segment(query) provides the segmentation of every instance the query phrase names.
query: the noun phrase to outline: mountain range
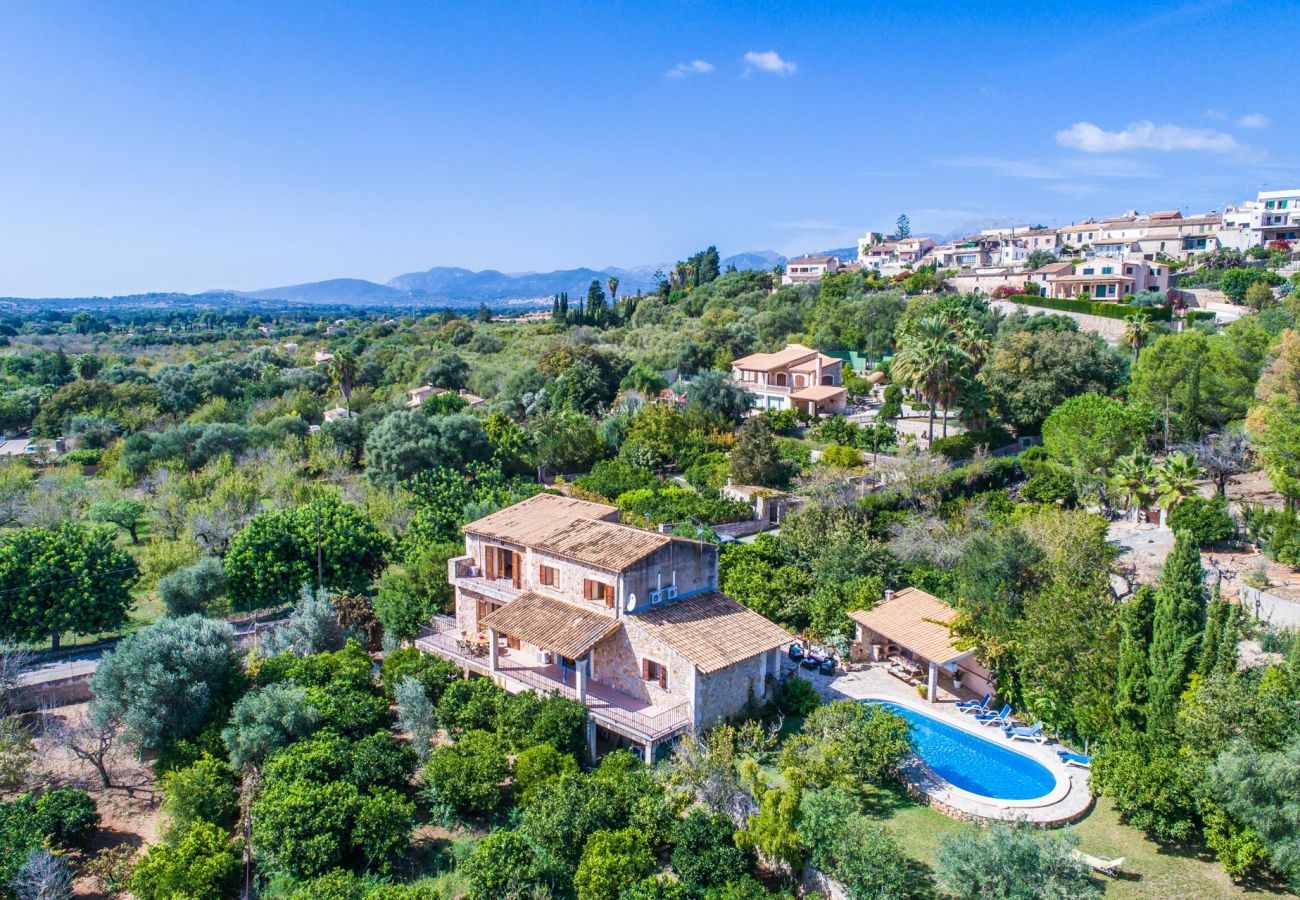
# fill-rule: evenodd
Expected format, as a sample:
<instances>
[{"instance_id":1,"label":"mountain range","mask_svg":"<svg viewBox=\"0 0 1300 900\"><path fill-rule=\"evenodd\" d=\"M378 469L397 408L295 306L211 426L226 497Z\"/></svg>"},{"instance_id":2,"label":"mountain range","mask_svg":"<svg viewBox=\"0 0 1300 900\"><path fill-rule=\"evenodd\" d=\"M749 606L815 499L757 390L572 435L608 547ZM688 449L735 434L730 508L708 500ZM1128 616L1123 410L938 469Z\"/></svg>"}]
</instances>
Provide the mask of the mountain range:
<instances>
[{"instance_id":1,"label":"mountain range","mask_svg":"<svg viewBox=\"0 0 1300 900\"><path fill-rule=\"evenodd\" d=\"M573 298L584 296L593 279L603 286L611 275L619 279L618 295L654 291L658 284L657 272L671 270L671 263L627 268L610 267L595 269L585 267L544 272L508 273L490 269L481 271L445 266L399 275L382 284L362 279L342 278L248 291L214 290L196 294L165 293L106 298L0 298L12 302L38 300L68 305L229 305L243 302L319 306L383 307L390 306L476 306L480 303L519 306L539 306L549 302L549 298L565 291ZM722 267L768 271L788 259L772 250L744 252L721 259ZM855 247L822 251L818 255L856 256Z\"/></svg>"}]
</instances>

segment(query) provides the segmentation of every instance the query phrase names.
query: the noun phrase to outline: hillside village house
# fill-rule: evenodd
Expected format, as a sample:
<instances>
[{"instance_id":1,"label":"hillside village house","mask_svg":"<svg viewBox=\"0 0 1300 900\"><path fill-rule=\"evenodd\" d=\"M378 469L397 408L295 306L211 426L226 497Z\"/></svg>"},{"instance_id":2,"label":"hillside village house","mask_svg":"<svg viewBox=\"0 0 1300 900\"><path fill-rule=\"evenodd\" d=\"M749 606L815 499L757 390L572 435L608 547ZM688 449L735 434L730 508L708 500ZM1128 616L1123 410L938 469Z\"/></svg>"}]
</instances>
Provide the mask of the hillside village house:
<instances>
[{"instance_id":1,"label":"hillside village house","mask_svg":"<svg viewBox=\"0 0 1300 900\"><path fill-rule=\"evenodd\" d=\"M757 353L732 361L733 380L756 395L757 409L796 409L812 415L839 415L844 413L847 403L847 391L842 385L842 361L817 350L797 344L790 344L776 353Z\"/></svg>"},{"instance_id":2,"label":"hillside village house","mask_svg":"<svg viewBox=\"0 0 1300 900\"><path fill-rule=\"evenodd\" d=\"M447 389L426 384L408 391L408 398L405 402L405 406L412 409L420 407L431 397L447 393ZM471 408L486 403L485 399L464 389L460 389L458 393Z\"/></svg>"},{"instance_id":3,"label":"hillside village house","mask_svg":"<svg viewBox=\"0 0 1300 900\"><path fill-rule=\"evenodd\" d=\"M764 696L768 679L779 674L782 651L794 638L783 629L717 590L717 547L712 544L635 528L618 522L617 507L549 494L540 494L464 526L465 554L449 561L449 578L455 589L455 621L440 620L415 642L418 649L450 658L469 671L490 677L509 691L556 692L584 703L589 711L588 746L594 756L599 736L608 744L634 744L652 762L656 749L682 732L736 716L750 699Z\"/></svg>"},{"instance_id":4,"label":"hillside village house","mask_svg":"<svg viewBox=\"0 0 1300 900\"><path fill-rule=\"evenodd\" d=\"M1125 294L1135 294L1146 290L1167 291L1169 287L1169 268L1161 264L1133 258L1112 259L1098 256L1075 266L1072 273L1053 276L1047 280L1048 296L1058 298L1081 298L1087 296L1094 300L1120 301Z\"/></svg>"},{"instance_id":5,"label":"hillside village house","mask_svg":"<svg viewBox=\"0 0 1300 900\"><path fill-rule=\"evenodd\" d=\"M782 284L793 284L819 281L826 274L833 275L838 274L841 268L841 262L837 256L805 256L787 261L782 279Z\"/></svg>"}]
</instances>

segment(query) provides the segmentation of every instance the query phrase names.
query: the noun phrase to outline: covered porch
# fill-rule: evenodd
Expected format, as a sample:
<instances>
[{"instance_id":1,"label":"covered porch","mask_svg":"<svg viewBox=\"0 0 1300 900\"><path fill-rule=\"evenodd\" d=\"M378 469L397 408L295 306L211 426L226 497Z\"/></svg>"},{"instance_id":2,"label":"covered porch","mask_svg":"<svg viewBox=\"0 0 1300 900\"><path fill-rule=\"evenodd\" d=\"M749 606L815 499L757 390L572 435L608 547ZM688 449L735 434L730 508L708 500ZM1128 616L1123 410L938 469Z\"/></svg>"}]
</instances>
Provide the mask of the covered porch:
<instances>
[{"instance_id":1,"label":"covered porch","mask_svg":"<svg viewBox=\"0 0 1300 900\"><path fill-rule=\"evenodd\" d=\"M946 692L954 699L994 692L991 673L975 660L973 650L960 648L952 633L952 626L958 616L954 609L926 592L911 587L897 592L887 592L885 600L874 608L849 613L856 626L855 652L904 682L925 686L925 699L932 704L938 702Z\"/></svg>"}]
</instances>

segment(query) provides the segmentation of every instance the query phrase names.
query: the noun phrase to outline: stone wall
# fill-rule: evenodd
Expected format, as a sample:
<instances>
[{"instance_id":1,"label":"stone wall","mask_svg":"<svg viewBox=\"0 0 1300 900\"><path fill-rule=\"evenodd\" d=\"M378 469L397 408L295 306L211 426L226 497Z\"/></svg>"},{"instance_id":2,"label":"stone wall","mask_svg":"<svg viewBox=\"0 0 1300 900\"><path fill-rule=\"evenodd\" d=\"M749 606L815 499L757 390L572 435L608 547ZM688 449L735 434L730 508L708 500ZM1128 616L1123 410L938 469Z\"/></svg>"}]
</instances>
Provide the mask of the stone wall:
<instances>
[{"instance_id":1,"label":"stone wall","mask_svg":"<svg viewBox=\"0 0 1300 900\"><path fill-rule=\"evenodd\" d=\"M637 563L623 573L619 600L623 601L629 593L635 593L639 603L649 603L650 591L675 584L680 595L716 586L717 548L714 544L685 540L674 540L668 545Z\"/></svg>"},{"instance_id":2,"label":"stone wall","mask_svg":"<svg viewBox=\"0 0 1300 900\"><path fill-rule=\"evenodd\" d=\"M693 701L695 690L695 669L689 662L638 626L633 616L624 618L624 626L601 642L592 650L593 678L631 696L659 706L674 706L683 702ZM668 667L668 686L666 691L642 677L642 659L650 658Z\"/></svg>"},{"instance_id":3,"label":"stone wall","mask_svg":"<svg viewBox=\"0 0 1300 900\"><path fill-rule=\"evenodd\" d=\"M753 657L712 673L698 676L700 681L696 714L696 723L701 727L707 727L719 720L729 719L737 715L751 698L761 698L765 692L765 654L759 654Z\"/></svg>"}]
</instances>

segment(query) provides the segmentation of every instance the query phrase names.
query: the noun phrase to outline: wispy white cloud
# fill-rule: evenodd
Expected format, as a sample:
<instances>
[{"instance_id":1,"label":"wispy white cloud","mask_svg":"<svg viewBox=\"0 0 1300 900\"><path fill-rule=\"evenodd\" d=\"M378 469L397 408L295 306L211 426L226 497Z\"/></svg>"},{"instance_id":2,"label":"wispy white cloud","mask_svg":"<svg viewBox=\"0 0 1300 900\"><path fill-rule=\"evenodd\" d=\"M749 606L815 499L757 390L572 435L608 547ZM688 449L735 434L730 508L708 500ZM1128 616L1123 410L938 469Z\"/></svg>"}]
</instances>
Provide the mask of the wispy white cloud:
<instances>
[{"instance_id":1,"label":"wispy white cloud","mask_svg":"<svg viewBox=\"0 0 1300 900\"><path fill-rule=\"evenodd\" d=\"M1271 123L1270 117L1262 113L1253 113L1242 116L1236 120L1236 124L1239 128L1248 129L1260 129L1268 127Z\"/></svg>"},{"instance_id":2,"label":"wispy white cloud","mask_svg":"<svg viewBox=\"0 0 1300 900\"><path fill-rule=\"evenodd\" d=\"M950 167L980 169L1007 176L1039 180L1047 180L1061 178L1061 173L1051 166L1028 160L1022 160L991 158L960 158L945 161L941 164Z\"/></svg>"},{"instance_id":3,"label":"wispy white cloud","mask_svg":"<svg viewBox=\"0 0 1300 900\"><path fill-rule=\"evenodd\" d=\"M1007 177L1046 181L1057 181L1085 177L1120 178L1145 177L1151 175L1151 167L1127 158L1074 157L1048 161L998 158L960 158L940 161L941 166L976 169Z\"/></svg>"},{"instance_id":4,"label":"wispy white cloud","mask_svg":"<svg viewBox=\"0 0 1300 900\"><path fill-rule=\"evenodd\" d=\"M674 79L697 75L705 75L711 73L715 68L713 64L703 60L696 59L689 62L680 62L665 73L666 77Z\"/></svg>"},{"instance_id":5,"label":"wispy white cloud","mask_svg":"<svg viewBox=\"0 0 1300 900\"><path fill-rule=\"evenodd\" d=\"M1157 125L1149 121L1142 121L1131 124L1119 131L1109 131L1089 122L1078 122L1056 133L1058 144L1087 153L1112 153L1136 150L1178 151L1202 151L1216 153L1230 153L1242 150L1242 146L1232 135L1211 129L1197 129L1176 125Z\"/></svg>"},{"instance_id":6,"label":"wispy white cloud","mask_svg":"<svg viewBox=\"0 0 1300 900\"><path fill-rule=\"evenodd\" d=\"M750 51L744 54L743 60L746 64L744 75L757 71L780 76L789 76L795 74L798 65L792 61L785 60L774 50L767 51Z\"/></svg>"}]
</instances>

